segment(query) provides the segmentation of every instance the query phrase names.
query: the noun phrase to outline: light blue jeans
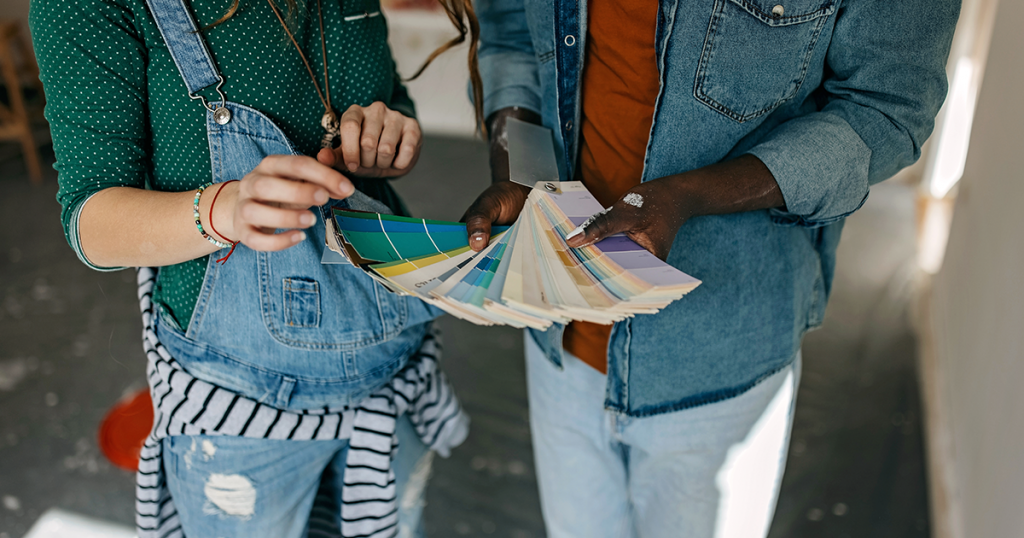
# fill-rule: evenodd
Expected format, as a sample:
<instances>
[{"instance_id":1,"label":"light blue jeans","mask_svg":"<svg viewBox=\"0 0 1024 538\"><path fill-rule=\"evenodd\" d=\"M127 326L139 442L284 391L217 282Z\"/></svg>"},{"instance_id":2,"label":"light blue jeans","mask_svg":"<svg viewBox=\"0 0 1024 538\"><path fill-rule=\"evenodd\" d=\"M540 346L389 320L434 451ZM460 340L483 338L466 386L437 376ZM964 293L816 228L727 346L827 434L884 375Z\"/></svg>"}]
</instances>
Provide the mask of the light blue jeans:
<instances>
[{"instance_id":1,"label":"light blue jeans","mask_svg":"<svg viewBox=\"0 0 1024 538\"><path fill-rule=\"evenodd\" d=\"M785 464L801 367L801 358L740 395L730 399L680 411L640 418L624 416L604 409L606 377L567 352L563 371L556 368L527 334L526 349L531 428L542 508L549 538L760 538L768 534Z\"/></svg>"},{"instance_id":2,"label":"light blue jeans","mask_svg":"<svg viewBox=\"0 0 1024 538\"><path fill-rule=\"evenodd\" d=\"M340 493L348 444L345 440L319 441L266 440L224 436L173 436L163 439L163 459L169 487L180 516L184 533L187 537L208 538L236 536L248 538L301 538L307 536L307 524L324 468L332 465L336 491ZM434 454L422 442L407 417L403 416L397 423L399 447L393 466L396 478L399 532L396 538L423 538L422 516L425 490L430 473Z\"/></svg>"}]
</instances>

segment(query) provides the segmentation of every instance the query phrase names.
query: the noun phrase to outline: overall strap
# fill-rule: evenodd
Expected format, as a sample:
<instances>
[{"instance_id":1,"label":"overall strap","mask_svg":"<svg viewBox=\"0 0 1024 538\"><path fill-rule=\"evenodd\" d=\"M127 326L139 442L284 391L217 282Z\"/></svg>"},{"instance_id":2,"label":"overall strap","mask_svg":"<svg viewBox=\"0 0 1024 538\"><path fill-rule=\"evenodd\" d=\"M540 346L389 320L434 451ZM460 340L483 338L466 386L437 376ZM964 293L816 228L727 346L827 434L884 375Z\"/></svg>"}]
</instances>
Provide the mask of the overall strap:
<instances>
[{"instance_id":1,"label":"overall strap","mask_svg":"<svg viewBox=\"0 0 1024 538\"><path fill-rule=\"evenodd\" d=\"M158 28L185 83L190 96L194 99L202 99L195 93L216 83L218 94L224 81L218 70L204 39L189 9L184 0L146 0ZM203 98L203 104L212 109ZM220 93L222 101L225 97Z\"/></svg>"}]
</instances>

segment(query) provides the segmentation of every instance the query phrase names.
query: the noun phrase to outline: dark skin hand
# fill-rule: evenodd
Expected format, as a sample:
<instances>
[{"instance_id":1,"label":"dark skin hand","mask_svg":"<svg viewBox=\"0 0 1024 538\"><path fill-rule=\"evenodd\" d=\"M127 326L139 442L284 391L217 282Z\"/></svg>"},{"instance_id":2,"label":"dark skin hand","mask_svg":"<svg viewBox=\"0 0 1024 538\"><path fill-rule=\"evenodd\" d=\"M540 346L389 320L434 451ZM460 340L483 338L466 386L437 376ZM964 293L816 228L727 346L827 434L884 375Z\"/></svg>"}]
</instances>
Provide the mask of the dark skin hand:
<instances>
[{"instance_id":1,"label":"dark skin hand","mask_svg":"<svg viewBox=\"0 0 1024 538\"><path fill-rule=\"evenodd\" d=\"M756 157L749 154L698 169L645 182L631 189L605 213L595 218L584 230L567 241L569 246L576 248L591 244L611 235L621 232L663 260L667 258L678 230L689 219L696 216L723 214L784 207L785 203L780 189L769 169ZM515 221L525 202L530 189L508 181L507 149L492 141L491 159L494 184L482 193L467 211L465 217L471 247L478 252L487 245L491 224L509 224ZM494 171L504 157L504 179ZM489 132L499 137L501 125L497 124ZM496 118L508 108L492 115Z\"/></svg>"},{"instance_id":2,"label":"dark skin hand","mask_svg":"<svg viewBox=\"0 0 1024 538\"><path fill-rule=\"evenodd\" d=\"M529 110L516 108L506 108L493 113L487 120L487 131L490 136L490 157L492 176L492 185L481 194L467 210L461 220L467 223L470 247L478 252L488 245L492 224L505 225L514 223L522 209L531 189L509 180L509 160L505 124L506 120L511 117L539 125L542 121L539 115Z\"/></svg>"}]
</instances>

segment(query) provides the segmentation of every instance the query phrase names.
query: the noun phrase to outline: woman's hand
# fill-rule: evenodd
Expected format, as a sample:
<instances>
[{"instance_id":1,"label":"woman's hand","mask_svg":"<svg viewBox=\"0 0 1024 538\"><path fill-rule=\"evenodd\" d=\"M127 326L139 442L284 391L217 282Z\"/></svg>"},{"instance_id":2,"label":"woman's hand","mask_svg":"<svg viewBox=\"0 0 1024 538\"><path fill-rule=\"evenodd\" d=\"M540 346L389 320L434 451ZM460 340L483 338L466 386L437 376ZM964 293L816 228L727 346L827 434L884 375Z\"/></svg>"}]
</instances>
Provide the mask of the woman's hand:
<instances>
[{"instance_id":1,"label":"woman's hand","mask_svg":"<svg viewBox=\"0 0 1024 538\"><path fill-rule=\"evenodd\" d=\"M224 234L226 239L238 241L254 250L275 251L286 249L306 239L301 229L308 228L317 221L310 207L323 205L330 198L343 199L352 194L354 188L350 181L340 173L310 157L286 155L276 155L264 158L259 165L241 180L224 185L214 208L214 219L217 231ZM274 233L278 229L291 230L283 233Z\"/></svg>"},{"instance_id":2,"label":"woman's hand","mask_svg":"<svg viewBox=\"0 0 1024 538\"><path fill-rule=\"evenodd\" d=\"M417 162L422 144L422 135L417 121L389 108L378 100L365 108L354 104L340 117L340 146L333 149L323 148L316 157L320 162L358 177L375 178L389 178L402 176L410 171Z\"/></svg>"}]
</instances>

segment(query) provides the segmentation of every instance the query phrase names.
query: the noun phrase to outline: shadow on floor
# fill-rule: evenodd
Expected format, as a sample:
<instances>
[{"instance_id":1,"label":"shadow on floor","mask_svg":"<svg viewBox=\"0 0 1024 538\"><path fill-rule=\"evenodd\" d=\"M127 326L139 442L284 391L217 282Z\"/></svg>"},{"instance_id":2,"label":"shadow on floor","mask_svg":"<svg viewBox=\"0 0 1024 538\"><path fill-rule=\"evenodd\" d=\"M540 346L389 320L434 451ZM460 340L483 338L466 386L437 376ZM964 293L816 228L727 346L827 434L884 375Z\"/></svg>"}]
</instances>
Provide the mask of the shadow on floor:
<instances>
[{"instance_id":1,"label":"shadow on floor","mask_svg":"<svg viewBox=\"0 0 1024 538\"><path fill-rule=\"evenodd\" d=\"M98 273L80 264L62 238L53 170L42 185L31 185L19 160L0 160L0 505L0 538L19 538L46 509L53 507L131 526L133 515L133 477L107 463L97 450L95 434L102 415L121 396L145 385L133 272ZM789 462L771 538L913 537L929 535L919 409L914 363L915 343L905 317L913 249L913 193L904 186L876 186L866 206L848 222L839 254L839 268L824 327L805 338L804 367ZM535 537L544 536L530 446L521 333L509 328L476 326L447 317L440 321L445 332L445 367L474 422L469 440L447 460L436 460L434 477L429 487L426 521L430 536ZM480 142L429 137L415 173L394 183L416 215L455 221L488 181L486 151Z\"/></svg>"}]
</instances>

